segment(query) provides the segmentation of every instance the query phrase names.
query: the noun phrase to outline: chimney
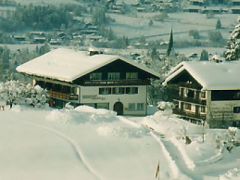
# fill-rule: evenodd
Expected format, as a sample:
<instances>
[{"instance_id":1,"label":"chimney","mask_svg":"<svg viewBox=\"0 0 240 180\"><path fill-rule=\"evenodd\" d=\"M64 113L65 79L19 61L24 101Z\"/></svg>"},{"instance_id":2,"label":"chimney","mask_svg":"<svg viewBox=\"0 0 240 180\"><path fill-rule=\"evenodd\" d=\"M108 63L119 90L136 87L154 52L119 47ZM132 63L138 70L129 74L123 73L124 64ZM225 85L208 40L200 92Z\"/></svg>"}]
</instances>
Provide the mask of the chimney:
<instances>
[{"instance_id":1,"label":"chimney","mask_svg":"<svg viewBox=\"0 0 240 180\"><path fill-rule=\"evenodd\" d=\"M89 54L89 56L98 55L99 54L103 54L103 51L101 51L95 48L89 48L88 52Z\"/></svg>"}]
</instances>

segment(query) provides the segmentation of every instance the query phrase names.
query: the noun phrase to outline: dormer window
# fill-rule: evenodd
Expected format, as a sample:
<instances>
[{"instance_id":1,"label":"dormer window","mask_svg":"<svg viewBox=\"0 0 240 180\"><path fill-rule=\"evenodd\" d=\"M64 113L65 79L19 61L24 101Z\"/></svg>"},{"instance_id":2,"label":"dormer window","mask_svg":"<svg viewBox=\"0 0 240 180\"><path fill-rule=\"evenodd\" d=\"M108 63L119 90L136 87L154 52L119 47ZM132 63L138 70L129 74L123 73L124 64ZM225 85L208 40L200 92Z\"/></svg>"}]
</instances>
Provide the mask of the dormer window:
<instances>
[{"instance_id":1,"label":"dormer window","mask_svg":"<svg viewBox=\"0 0 240 180\"><path fill-rule=\"evenodd\" d=\"M95 81L102 80L102 73L91 73L90 75L90 79L91 81Z\"/></svg>"},{"instance_id":2,"label":"dormer window","mask_svg":"<svg viewBox=\"0 0 240 180\"><path fill-rule=\"evenodd\" d=\"M108 75L108 80L120 80L120 73L118 72L109 72Z\"/></svg>"},{"instance_id":3,"label":"dormer window","mask_svg":"<svg viewBox=\"0 0 240 180\"><path fill-rule=\"evenodd\" d=\"M129 80L134 80L138 79L138 73L136 72L127 72L126 75L126 79Z\"/></svg>"}]
</instances>

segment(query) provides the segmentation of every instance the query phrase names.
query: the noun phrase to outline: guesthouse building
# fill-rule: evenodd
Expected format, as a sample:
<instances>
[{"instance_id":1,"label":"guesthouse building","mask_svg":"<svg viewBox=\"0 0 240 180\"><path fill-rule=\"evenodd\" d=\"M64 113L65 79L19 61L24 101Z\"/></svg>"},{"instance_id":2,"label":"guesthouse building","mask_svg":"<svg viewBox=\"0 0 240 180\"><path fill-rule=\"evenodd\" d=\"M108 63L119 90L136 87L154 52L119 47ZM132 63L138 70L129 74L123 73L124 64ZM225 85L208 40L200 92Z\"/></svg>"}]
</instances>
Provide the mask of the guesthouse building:
<instances>
[{"instance_id":1,"label":"guesthouse building","mask_svg":"<svg viewBox=\"0 0 240 180\"><path fill-rule=\"evenodd\" d=\"M116 111L120 115L145 115L147 112L147 86L151 84L149 80L159 78L159 74L148 68L131 60L126 59L115 55L106 55L96 51L81 51L72 49L60 48L51 51L45 54L17 67L17 71L33 78L34 84L39 85L48 90L50 98L50 106L63 107L69 102L75 105L86 105L98 108L103 108Z\"/></svg>"}]
</instances>

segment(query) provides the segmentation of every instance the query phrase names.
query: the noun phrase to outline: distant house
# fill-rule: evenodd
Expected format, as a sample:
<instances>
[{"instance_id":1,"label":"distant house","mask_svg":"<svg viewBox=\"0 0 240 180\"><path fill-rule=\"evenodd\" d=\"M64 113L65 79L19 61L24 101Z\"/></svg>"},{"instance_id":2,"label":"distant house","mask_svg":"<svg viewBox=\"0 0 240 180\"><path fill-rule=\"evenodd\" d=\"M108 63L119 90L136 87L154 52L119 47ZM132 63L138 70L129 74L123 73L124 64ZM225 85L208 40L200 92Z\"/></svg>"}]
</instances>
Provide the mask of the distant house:
<instances>
[{"instance_id":1,"label":"distant house","mask_svg":"<svg viewBox=\"0 0 240 180\"><path fill-rule=\"evenodd\" d=\"M206 7L202 8L201 12L206 14L210 13L217 14L224 13L228 12L228 9L220 7Z\"/></svg>"},{"instance_id":2,"label":"distant house","mask_svg":"<svg viewBox=\"0 0 240 180\"><path fill-rule=\"evenodd\" d=\"M240 70L240 62L223 63L205 62L192 61L188 62L183 62L176 66L167 77L163 83L176 92L174 99L175 105L174 113L179 115L184 118L188 119L192 121L206 123L212 128L222 128L232 126L236 126L240 127Z\"/></svg>"},{"instance_id":3,"label":"distant house","mask_svg":"<svg viewBox=\"0 0 240 180\"><path fill-rule=\"evenodd\" d=\"M197 6L196 6L190 5L192 6L189 6L183 9L184 12L197 13L199 13L201 11L201 7Z\"/></svg>"},{"instance_id":4,"label":"distant house","mask_svg":"<svg viewBox=\"0 0 240 180\"><path fill-rule=\"evenodd\" d=\"M21 43L22 42L26 42L26 38L27 40L26 36L22 35L13 35L14 40L17 42Z\"/></svg>"},{"instance_id":5,"label":"distant house","mask_svg":"<svg viewBox=\"0 0 240 180\"><path fill-rule=\"evenodd\" d=\"M205 0L190 0L190 4L196 6L204 6L205 4Z\"/></svg>"},{"instance_id":6,"label":"distant house","mask_svg":"<svg viewBox=\"0 0 240 180\"><path fill-rule=\"evenodd\" d=\"M240 0L231 0L232 5L235 6L240 6Z\"/></svg>"},{"instance_id":7,"label":"distant house","mask_svg":"<svg viewBox=\"0 0 240 180\"><path fill-rule=\"evenodd\" d=\"M59 48L17 67L17 71L32 77L34 80L34 84L37 84L44 88L48 89L49 94L51 99L50 104L52 106L63 107L66 103L70 102L76 105L88 105L97 108L104 108L116 111L120 115L145 115L147 108L147 87L150 83L150 79L160 78L158 74L142 65L118 56L110 55L105 55L93 50L89 51L81 51L70 49Z\"/></svg>"},{"instance_id":8,"label":"distant house","mask_svg":"<svg viewBox=\"0 0 240 180\"><path fill-rule=\"evenodd\" d=\"M235 6L231 8L232 15L233 14L240 14L240 6Z\"/></svg>"}]
</instances>

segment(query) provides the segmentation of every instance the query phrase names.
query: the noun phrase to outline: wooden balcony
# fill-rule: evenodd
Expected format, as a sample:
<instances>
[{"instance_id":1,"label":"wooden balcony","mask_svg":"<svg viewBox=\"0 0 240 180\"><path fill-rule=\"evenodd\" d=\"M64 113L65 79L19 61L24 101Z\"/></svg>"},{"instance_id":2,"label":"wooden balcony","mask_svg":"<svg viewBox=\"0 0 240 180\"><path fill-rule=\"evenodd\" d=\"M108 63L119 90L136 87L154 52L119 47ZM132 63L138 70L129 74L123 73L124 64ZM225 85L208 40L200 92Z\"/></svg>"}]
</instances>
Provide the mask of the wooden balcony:
<instances>
[{"instance_id":1,"label":"wooden balcony","mask_svg":"<svg viewBox=\"0 0 240 180\"><path fill-rule=\"evenodd\" d=\"M206 105L206 100L198 98L190 98L188 97L180 96L176 98L175 97L174 101L179 101L192 103L202 105Z\"/></svg>"},{"instance_id":2,"label":"wooden balcony","mask_svg":"<svg viewBox=\"0 0 240 180\"><path fill-rule=\"evenodd\" d=\"M83 82L83 85L90 86L100 86L104 85L105 86L110 85L108 86L113 85L150 85L150 80L146 79L148 80L143 80L137 79L139 80L109 80L93 81L87 81Z\"/></svg>"},{"instance_id":3,"label":"wooden balcony","mask_svg":"<svg viewBox=\"0 0 240 180\"><path fill-rule=\"evenodd\" d=\"M197 114L193 112L189 112L181 110L177 108L175 108L174 110L173 108L173 113L178 115L184 118L196 121L197 122L201 122L203 119L203 121L206 120L206 114Z\"/></svg>"},{"instance_id":4,"label":"wooden balcony","mask_svg":"<svg viewBox=\"0 0 240 180\"><path fill-rule=\"evenodd\" d=\"M48 92L50 97L52 98L64 100L70 100L77 101L78 99L78 95L75 95L66 93L60 92L49 90Z\"/></svg>"}]
</instances>

